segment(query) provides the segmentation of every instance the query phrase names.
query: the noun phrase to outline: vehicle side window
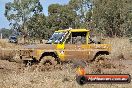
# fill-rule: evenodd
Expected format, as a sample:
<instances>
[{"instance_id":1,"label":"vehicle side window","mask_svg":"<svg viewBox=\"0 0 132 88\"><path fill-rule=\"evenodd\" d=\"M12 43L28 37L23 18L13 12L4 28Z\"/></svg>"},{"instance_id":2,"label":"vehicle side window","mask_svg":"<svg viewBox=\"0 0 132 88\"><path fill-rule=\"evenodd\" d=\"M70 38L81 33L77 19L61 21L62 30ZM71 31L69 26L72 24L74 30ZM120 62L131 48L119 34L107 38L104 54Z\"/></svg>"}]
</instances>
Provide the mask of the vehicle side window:
<instances>
[{"instance_id":1,"label":"vehicle side window","mask_svg":"<svg viewBox=\"0 0 132 88\"><path fill-rule=\"evenodd\" d=\"M66 44L72 44L72 35L70 33L70 35L66 41Z\"/></svg>"},{"instance_id":2,"label":"vehicle side window","mask_svg":"<svg viewBox=\"0 0 132 88\"><path fill-rule=\"evenodd\" d=\"M86 32L72 32L68 39L66 40L66 44L86 44Z\"/></svg>"}]
</instances>

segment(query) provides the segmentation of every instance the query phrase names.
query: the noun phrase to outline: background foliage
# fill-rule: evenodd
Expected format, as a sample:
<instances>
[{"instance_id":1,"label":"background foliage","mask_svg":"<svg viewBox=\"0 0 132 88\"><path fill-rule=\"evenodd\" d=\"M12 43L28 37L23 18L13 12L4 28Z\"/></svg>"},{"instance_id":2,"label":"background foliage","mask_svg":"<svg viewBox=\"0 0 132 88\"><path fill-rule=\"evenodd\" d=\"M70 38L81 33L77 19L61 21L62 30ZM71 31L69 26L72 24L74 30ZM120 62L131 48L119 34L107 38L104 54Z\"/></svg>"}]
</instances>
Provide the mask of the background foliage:
<instances>
[{"instance_id":1,"label":"background foliage","mask_svg":"<svg viewBox=\"0 0 132 88\"><path fill-rule=\"evenodd\" d=\"M43 8L39 0L15 0L12 2L10 2L5 5L5 16L9 21L12 29L17 31L19 32L26 37L36 39L48 39L51 34L56 30L61 29L65 29L70 27L75 28L84 28L89 29L93 32L100 33L108 37L128 37L132 36L132 0L70 0L68 4L64 5L56 4L51 4L48 8L48 16L45 16L42 12Z\"/></svg>"}]
</instances>

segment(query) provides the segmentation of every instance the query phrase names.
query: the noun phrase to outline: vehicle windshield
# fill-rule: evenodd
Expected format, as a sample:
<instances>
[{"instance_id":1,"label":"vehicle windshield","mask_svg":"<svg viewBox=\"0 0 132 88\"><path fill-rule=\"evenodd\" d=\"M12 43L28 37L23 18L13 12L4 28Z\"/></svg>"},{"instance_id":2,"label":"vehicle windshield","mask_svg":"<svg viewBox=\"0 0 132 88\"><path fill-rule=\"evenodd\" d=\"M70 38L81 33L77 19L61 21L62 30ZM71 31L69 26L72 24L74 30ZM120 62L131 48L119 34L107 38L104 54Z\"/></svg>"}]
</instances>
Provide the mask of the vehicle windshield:
<instances>
[{"instance_id":1,"label":"vehicle windshield","mask_svg":"<svg viewBox=\"0 0 132 88\"><path fill-rule=\"evenodd\" d=\"M16 37L10 37L10 39L16 39Z\"/></svg>"},{"instance_id":2,"label":"vehicle windshield","mask_svg":"<svg viewBox=\"0 0 132 88\"><path fill-rule=\"evenodd\" d=\"M52 44L50 43L57 44L62 43L63 40L67 33L68 32L55 32L48 41L47 44Z\"/></svg>"}]
</instances>

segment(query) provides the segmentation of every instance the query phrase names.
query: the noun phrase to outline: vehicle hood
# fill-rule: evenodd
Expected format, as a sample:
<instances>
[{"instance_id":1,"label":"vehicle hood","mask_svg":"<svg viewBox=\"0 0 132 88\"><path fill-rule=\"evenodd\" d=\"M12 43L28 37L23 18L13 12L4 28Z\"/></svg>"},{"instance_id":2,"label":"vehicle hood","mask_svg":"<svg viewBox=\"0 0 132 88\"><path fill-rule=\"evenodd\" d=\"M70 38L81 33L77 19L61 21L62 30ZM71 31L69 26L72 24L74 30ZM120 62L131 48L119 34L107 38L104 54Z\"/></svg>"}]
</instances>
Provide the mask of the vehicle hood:
<instances>
[{"instance_id":1,"label":"vehicle hood","mask_svg":"<svg viewBox=\"0 0 132 88\"><path fill-rule=\"evenodd\" d=\"M35 44L31 45L28 45L23 48L28 49L42 49L49 50L53 50L57 48L57 45L55 44Z\"/></svg>"}]
</instances>

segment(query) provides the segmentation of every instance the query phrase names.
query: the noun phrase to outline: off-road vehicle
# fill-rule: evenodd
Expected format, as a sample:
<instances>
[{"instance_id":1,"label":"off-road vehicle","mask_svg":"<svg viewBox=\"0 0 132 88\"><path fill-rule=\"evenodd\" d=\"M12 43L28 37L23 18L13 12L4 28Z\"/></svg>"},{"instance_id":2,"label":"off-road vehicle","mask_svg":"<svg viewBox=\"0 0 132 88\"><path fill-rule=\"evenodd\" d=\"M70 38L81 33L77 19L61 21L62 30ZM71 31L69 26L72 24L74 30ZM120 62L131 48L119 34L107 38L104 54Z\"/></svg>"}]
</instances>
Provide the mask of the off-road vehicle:
<instances>
[{"instance_id":1,"label":"off-road vehicle","mask_svg":"<svg viewBox=\"0 0 132 88\"><path fill-rule=\"evenodd\" d=\"M95 60L98 56L102 55L106 55L110 54L111 49L111 45L107 44L101 44L100 42L96 42L96 44L90 37L90 31L85 29L68 29L64 30L59 30L54 32L54 33L49 40L48 40L46 44L33 45L29 45L25 47L25 49L20 50L17 55L18 56L23 60L26 61L38 62L42 64L46 64L55 65L58 63L66 61L75 60L83 60L88 61Z\"/></svg>"}]
</instances>

